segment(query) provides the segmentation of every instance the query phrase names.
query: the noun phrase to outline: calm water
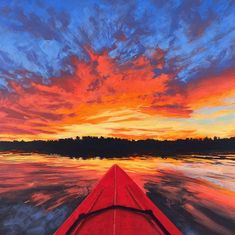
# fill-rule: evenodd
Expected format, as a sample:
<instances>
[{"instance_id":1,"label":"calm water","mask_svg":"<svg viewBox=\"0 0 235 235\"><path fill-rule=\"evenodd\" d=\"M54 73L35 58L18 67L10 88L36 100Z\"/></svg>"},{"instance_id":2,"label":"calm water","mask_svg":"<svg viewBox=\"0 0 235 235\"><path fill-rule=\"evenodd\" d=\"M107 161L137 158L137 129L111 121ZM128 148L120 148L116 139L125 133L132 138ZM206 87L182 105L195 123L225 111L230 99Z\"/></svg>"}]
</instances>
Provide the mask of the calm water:
<instances>
[{"instance_id":1,"label":"calm water","mask_svg":"<svg viewBox=\"0 0 235 235\"><path fill-rule=\"evenodd\" d=\"M51 155L8 153L0 153L0 234L27 234L34 235L52 234L65 219L89 193L95 184L109 167L115 163L120 164L135 181L146 193L157 206L186 234L234 234L235 228L235 155L229 154L222 156L183 156L179 159L169 157L165 159L155 157L151 158L137 157L129 159L92 159L88 160L76 159Z\"/></svg>"}]
</instances>

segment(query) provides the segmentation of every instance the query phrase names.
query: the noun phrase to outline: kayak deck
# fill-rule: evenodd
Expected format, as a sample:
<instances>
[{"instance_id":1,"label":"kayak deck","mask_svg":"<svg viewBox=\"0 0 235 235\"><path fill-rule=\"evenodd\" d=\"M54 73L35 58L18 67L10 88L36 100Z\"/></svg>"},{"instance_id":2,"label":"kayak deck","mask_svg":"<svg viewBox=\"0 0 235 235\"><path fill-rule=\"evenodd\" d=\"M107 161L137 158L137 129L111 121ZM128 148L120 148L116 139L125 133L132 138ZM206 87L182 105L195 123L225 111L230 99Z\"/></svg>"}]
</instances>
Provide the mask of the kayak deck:
<instances>
[{"instance_id":1,"label":"kayak deck","mask_svg":"<svg viewBox=\"0 0 235 235\"><path fill-rule=\"evenodd\" d=\"M55 235L102 235L154 235L173 234L175 235L182 234L172 222L158 209L144 193L134 182L118 165L113 165L101 180L95 188L81 204L68 218L55 233Z\"/></svg>"}]
</instances>

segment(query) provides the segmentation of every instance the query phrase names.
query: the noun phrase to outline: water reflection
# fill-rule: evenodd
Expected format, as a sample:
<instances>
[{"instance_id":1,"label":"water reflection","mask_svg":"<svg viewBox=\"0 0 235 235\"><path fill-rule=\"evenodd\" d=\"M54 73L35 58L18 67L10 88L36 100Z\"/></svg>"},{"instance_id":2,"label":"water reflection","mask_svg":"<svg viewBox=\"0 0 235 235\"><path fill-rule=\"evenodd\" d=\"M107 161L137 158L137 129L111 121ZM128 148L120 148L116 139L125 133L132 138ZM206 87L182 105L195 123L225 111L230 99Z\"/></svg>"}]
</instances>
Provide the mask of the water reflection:
<instances>
[{"instance_id":1,"label":"water reflection","mask_svg":"<svg viewBox=\"0 0 235 235\"><path fill-rule=\"evenodd\" d=\"M235 229L235 174L234 170L235 162L235 155L215 156L183 156L179 158L158 158L134 157L130 159L90 159L86 160L69 158L52 155L8 153L1 153L0 158L0 234L51 234L89 193L99 178L115 163L124 168L135 181L147 194L161 210L171 218L185 234L232 234Z\"/></svg>"}]
</instances>

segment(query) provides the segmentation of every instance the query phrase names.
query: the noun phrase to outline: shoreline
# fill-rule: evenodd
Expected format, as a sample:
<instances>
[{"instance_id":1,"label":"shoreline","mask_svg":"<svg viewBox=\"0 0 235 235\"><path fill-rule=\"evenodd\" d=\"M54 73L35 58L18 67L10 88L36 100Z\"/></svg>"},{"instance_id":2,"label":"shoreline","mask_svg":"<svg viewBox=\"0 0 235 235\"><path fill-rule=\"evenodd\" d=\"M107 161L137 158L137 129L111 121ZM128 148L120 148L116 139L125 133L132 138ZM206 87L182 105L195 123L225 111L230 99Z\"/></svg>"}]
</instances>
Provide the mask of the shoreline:
<instances>
[{"instance_id":1,"label":"shoreline","mask_svg":"<svg viewBox=\"0 0 235 235\"><path fill-rule=\"evenodd\" d=\"M7 152L11 151L16 152L34 153L55 154L71 157L78 158L80 157L85 159L93 157L110 158L121 158L133 156L158 156L163 157L172 156L172 155L176 157L180 155L209 154L221 155L220 158L222 159L224 154L235 153L235 137L224 139L190 139L170 141L167 140L163 141L147 139L149 140L132 140L112 138L96 137L73 138L66 139L43 141L0 141L0 152Z\"/></svg>"}]
</instances>

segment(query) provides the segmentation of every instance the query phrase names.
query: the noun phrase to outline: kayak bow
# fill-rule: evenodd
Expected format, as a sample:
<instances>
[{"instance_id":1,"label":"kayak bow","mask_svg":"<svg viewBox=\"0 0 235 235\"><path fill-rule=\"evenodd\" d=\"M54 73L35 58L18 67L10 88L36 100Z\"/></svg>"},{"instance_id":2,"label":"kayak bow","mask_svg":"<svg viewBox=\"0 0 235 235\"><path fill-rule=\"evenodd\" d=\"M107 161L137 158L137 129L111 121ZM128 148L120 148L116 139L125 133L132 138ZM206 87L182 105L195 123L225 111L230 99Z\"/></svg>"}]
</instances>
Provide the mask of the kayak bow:
<instances>
[{"instance_id":1,"label":"kayak bow","mask_svg":"<svg viewBox=\"0 0 235 235\"><path fill-rule=\"evenodd\" d=\"M67 219L55 233L55 235L137 235L170 235L182 235L178 228L160 211L136 184L118 165L114 165L110 169L104 176L92 192L88 196Z\"/></svg>"}]
</instances>

